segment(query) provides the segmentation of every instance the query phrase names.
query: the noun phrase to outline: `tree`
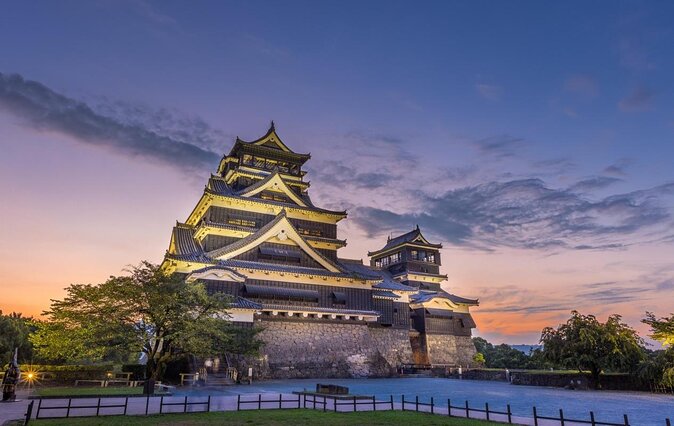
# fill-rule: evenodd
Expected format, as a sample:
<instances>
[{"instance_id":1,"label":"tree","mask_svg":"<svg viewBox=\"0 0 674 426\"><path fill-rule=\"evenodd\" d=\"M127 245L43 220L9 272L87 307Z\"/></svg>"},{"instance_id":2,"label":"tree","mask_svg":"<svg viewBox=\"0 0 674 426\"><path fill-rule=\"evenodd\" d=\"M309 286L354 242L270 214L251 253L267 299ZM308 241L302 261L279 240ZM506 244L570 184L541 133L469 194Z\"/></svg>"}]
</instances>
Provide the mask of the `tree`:
<instances>
[{"instance_id":1,"label":"tree","mask_svg":"<svg viewBox=\"0 0 674 426\"><path fill-rule=\"evenodd\" d=\"M473 357L472 359L477 365L482 366L486 363L485 358L483 354L479 352L477 352Z\"/></svg>"},{"instance_id":2,"label":"tree","mask_svg":"<svg viewBox=\"0 0 674 426\"><path fill-rule=\"evenodd\" d=\"M626 372L633 371L644 356L643 342L634 329L623 323L620 315L610 315L605 323L601 323L592 315L583 315L574 310L569 320L555 329L547 327L542 331L541 342L544 346L543 353L544 358L551 362L567 367L590 372L595 386L599 386L599 378L602 371L615 371Z\"/></svg>"},{"instance_id":3,"label":"tree","mask_svg":"<svg viewBox=\"0 0 674 426\"><path fill-rule=\"evenodd\" d=\"M29 335L35 328L33 319L24 317L19 313L14 313L4 315L0 309L0 366L8 363L12 359L15 348L18 348L19 362L22 363L32 360L33 354L33 347L29 340Z\"/></svg>"},{"instance_id":4,"label":"tree","mask_svg":"<svg viewBox=\"0 0 674 426\"><path fill-rule=\"evenodd\" d=\"M650 363L646 365L650 378L654 379L658 378L661 384L674 388L674 313L669 317L663 317L659 319L651 312L647 312L645 318L641 321L650 326L651 330L650 337L663 343L665 350L659 351Z\"/></svg>"},{"instance_id":5,"label":"tree","mask_svg":"<svg viewBox=\"0 0 674 426\"><path fill-rule=\"evenodd\" d=\"M96 361L109 359L119 353L130 355L142 353L147 357L147 375L151 378L160 379L167 362L180 354L189 353L199 356L213 355L225 352L240 353L254 353L259 347L252 332L232 325L226 313L229 302L229 297L221 293L209 295L202 284L185 282L180 275L167 275L156 265L143 261L139 266L131 268L126 276L112 276L102 284L74 284L67 288L67 296L62 300L52 300L51 308L44 313L48 318L31 338L38 352L46 358L71 361L85 359ZM243 344L238 336L245 335L254 341Z\"/></svg>"},{"instance_id":6,"label":"tree","mask_svg":"<svg viewBox=\"0 0 674 426\"><path fill-rule=\"evenodd\" d=\"M477 351L484 356L484 365L489 368L529 369L542 367L537 359L509 346L506 344L494 345L483 338L479 337L472 338Z\"/></svg>"}]
</instances>

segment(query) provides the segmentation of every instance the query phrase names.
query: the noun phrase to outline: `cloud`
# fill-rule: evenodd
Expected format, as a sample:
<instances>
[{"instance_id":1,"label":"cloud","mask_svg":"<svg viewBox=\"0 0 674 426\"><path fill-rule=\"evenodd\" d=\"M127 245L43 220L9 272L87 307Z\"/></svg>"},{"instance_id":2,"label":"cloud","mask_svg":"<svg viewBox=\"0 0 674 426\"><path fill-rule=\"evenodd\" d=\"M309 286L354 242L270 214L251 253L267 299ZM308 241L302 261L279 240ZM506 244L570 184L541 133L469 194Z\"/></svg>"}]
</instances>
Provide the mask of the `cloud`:
<instances>
[{"instance_id":1,"label":"cloud","mask_svg":"<svg viewBox=\"0 0 674 426\"><path fill-rule=\"evenodd\" d=\"M674 193L674 183L662 185L651 189L610 196L594 201L585 198L581 193L568 189L552 189L539 179L522 179L503 182L492 182L450 190L438 196L432 196L421 193L409 194L416 197L414 205L424 210L400 213L375 207L357 207L351 214L352 220L370 236L380 235L389 232L398 232L418 223L435 236L456 245L489 250L505 247L528 249L613 249L620 248L636 239L639 232L659 225L666 226L671 223L671 215L668 209L662 206L661 197Z\"/></svg>"},{"instance_id":2,"label":"cloud","mask_svg":"<svg viewBox=\"0 0 674 426\"><path fill-rule=\"evenodd\" d=\"M194 129L186 128L181 132L175 128L163 134L157 129L157 121L147 125L142 119L124 120L120 117L103 115L84 102L70 98L55 91L38 82L27 80L16 74L0 74L0 108L5 110L24 120L25 124L39 131L55 131L73 138L82 143L107 148L117 153L131 157L140 157L158 162L185 171L191 172L212 169L217 163L220 156L207 147L195 144L191 136L195 134ZM203 126L204 122L193 121L192 124ZM200 132L196 132L198 141Z\"/></svg>"},{"instance_id":3,"label":"cloud","mask_svg":"<svg viewBox=\"0 0 674 426\"><path fill-rule=\"evenodd\" d=\"M609 282L594 283L584 286L587 290L578 292L577 297L585 304L590 301L593 304L600 303L607 304L628 302L648 297L649 289L642 286L630 286L613 281Z\"/></svg>"},{"instance_id":4,"label":"cloud","mask_svg":"<svg viewBox=\"0 0 674 426\"><path fill-rule=\"evenodd\" d=\"M656 94L654 91L644 86L638 86L626 97L621 100L618 104L619 108L623 111L629 112L630 111L639 111L649 109L652 105L653 100Z\"/></svg>"},{"instance_id":5,"label":"cloud","mask_svg":"<svg viewBox=\"0 0 674 426\"><path fill-rule=\"evenodd\" d=\"M475 85L476 91L482 98L493 101L500 100L502 95L502 91L501 87L494 85L479 83Z\"/></svg>"},{"instance_id":6,"label":"cloud","mask_svg":"<svg viewBox=\"0 0 674 426\"><path fill-rule=\"evenodd\" d=\"M627 158L623 158L608 166L603 170L603 173L608 174L614 176L620 176L622 177L627 176L627 169L633 164L633 160Z\"/></svg>"},{"instance_id":7,"label":"cloud","mask_svg":"<svg viewBox=\"0 0 674 426\"><path fill-rule=\"evenodd\" d=\"M480 152L480 153L492 156L498 158L502 158L511 157L515 155L525 143L524 139L505 134L503 135L493 136L477 140L473 142Z\"/></svg>"},{"instance_id":8,"label":"cloud","mask_svg":"<svg viewBox=\"0 0 674 426\"><path fill-rule=\"evenodd\" d=\"M577 182L571 186L570 190L583 192L584 191L590 191L598 189L602 189L622 181L622 179L617 178L613 177L601 176L596 176L581 180Z\"/></svg>"},{"instance_id":9,"label":"cloud","mask_svg":"<svg viewBox=\"0 0 674 426\"><path fill-rule=\"evenodd\" d=\"M587 75L578 74L570 77L565 81L564 86L565 90L585 98L593 98L597 96L599 91L595 79Z\"/></svg>"}]
</instances>

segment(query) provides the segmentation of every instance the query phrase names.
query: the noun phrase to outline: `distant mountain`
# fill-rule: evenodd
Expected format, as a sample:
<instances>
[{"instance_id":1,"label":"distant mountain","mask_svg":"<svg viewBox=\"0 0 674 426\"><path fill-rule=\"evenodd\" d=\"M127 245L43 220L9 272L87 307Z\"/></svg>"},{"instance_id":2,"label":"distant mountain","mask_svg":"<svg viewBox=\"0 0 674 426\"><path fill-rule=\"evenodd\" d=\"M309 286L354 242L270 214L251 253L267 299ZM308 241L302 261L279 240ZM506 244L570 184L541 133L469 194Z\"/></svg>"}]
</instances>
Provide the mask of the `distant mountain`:
<instances>
[{"instance_id":1,"label":"distant mountain","mask_svg":"<svg viewBox=\"0 0 674 426\"><path fill-rule=\"evenodd\" d=\"M515 349L529 355L531 351L542 348L542 345L527 345L522 344L518 345L507 345L509 346L513 349Z\"/></svg>"}]
</instances>

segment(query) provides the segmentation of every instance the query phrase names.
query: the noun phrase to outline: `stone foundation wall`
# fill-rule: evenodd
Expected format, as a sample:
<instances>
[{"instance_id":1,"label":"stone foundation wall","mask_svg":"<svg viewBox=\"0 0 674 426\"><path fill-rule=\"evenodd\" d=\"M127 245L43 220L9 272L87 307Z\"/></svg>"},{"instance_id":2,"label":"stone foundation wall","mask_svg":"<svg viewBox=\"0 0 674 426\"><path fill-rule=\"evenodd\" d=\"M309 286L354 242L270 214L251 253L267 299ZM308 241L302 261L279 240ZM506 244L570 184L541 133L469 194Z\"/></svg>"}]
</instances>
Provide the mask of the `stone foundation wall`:
<instances>
[{"instance_id":1,"label":"stone foundation wall","mask_svg":"<svg viewBox=\"0 0 674 426\"><path fill-rule=\"evenodd\" d=\"M476 352L475 347L470 336L458 336L439 334L426 334L426 347L430 363L435 364L452 364L456 365L467 366L472 364L472 359Z\"/></svg>"},{"instance_id":2,"label":"stone foundation wall","mask_svg":"<svg viewBox=\"0 0 674 426\"><path fill-rule=\"evenodd\" d=\"M247 371L247 367L252 366L256 378L261 378L384 377L394 374L397 364L410 361L412 357L407 330L371 328L364 324L351 324L304 322L266 321L261 324L264 329L259 336L264 343L259 359L239 360L239 371Z\"/></svg>"}]
</instances>

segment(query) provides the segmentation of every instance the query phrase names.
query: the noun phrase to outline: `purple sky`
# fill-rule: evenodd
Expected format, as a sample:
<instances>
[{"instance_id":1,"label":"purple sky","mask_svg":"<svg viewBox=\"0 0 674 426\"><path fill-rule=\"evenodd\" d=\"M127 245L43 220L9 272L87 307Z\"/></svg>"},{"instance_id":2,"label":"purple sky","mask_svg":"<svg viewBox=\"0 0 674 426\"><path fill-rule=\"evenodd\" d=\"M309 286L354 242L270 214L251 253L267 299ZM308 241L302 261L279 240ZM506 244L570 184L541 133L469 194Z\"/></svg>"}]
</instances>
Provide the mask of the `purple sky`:
<instances>
[{"instance_id":1,"label":"purple sky","mask_svg":"<svg viewBox=\"0 0 674 426\"><path fill-rule=\"evenodd\" d=\"M419 223L427 237L444 244L443 271L449 275L447 290L482 301L475 314L480 334L496 342L535 343L543 326L559 324L574 309L600 316L618 312L645 334L639 320L647 310L663 315L671 313L674 299L674 102L673 5L669 2L515 2L197 2L93 1L35 2L5 2L0 18L0 281L4 290L0 310L37 314L71 282L99 282L141 259L159 262L168 244L171 226L190 212L221 155L230 150L234 137L257 139L274 119L280 136L292 149L313 154L308 166L312 197L321 207L347 209L350 217L340 224L340 237L349 239L341 257L360 258L384 244L388 234L403 233Z\"/></svg>"}]
</instances>

